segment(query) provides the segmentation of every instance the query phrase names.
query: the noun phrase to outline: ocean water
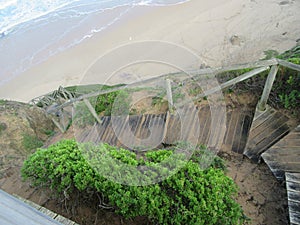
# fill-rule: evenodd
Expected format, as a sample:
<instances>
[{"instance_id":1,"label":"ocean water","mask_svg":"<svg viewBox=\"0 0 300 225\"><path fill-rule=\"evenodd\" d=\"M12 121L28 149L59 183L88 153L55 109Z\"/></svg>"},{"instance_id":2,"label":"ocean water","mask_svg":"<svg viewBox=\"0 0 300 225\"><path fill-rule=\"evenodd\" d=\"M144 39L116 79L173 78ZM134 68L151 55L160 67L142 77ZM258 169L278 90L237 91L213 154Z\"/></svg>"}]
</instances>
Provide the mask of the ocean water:
<instances>
[{"instance_id":1,"label":"ocean water","mask_svg":"<svg viewBox=\"0 0 300 225\"><path fill-rule=\"evenodd\" d=\"M122 17L136 6L157 6L157 7L182 3L188 0L90 0L0 0L0 85L3 84L32 66L46 60L46 59L91 37L95 34L103 31L117 21L122 19ZM101 18L100 23L95 23L95 18ZM108 14L109 10L114 10L118 13Z\"/></svg>"}]
</instances>

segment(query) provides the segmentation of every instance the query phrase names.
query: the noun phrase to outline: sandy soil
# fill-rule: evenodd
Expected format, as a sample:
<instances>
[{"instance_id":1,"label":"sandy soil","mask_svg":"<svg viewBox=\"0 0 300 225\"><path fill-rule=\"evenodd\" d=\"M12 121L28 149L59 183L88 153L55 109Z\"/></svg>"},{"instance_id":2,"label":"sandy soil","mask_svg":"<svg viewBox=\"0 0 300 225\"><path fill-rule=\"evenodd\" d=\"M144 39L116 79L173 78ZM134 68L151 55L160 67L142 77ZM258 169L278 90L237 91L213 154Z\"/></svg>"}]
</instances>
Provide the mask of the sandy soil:
<instances>
[{"instance_id":1,"label":"sandy soil","mask_svg":"<svg viewBox=\"0 0 300 225\"><path fill-rule=\"evenodd\" d=\"M100 33L76 46L51 57L46 61L31 68L9 82L0 87L0 98L26 101L55 89L60 85L68 85L88 83L108 83L131 82L170 71L191 68L198 68L202 64L213 66L219 66L258 60L264 56L263 51L273 49L281 52L294 46L300 37L300 16L299 12L300 6L300 1L292 0L287 1L275 0L256 1L252 0L216 0L206 1L192 0L183 4L164 7L147 7L143 6L137 7L124 16L123 20L119 21L102 33ZM47 32L41 29L40 33ZM116 13L112 9L111 13Z\"/></svg>"}]
</instances>

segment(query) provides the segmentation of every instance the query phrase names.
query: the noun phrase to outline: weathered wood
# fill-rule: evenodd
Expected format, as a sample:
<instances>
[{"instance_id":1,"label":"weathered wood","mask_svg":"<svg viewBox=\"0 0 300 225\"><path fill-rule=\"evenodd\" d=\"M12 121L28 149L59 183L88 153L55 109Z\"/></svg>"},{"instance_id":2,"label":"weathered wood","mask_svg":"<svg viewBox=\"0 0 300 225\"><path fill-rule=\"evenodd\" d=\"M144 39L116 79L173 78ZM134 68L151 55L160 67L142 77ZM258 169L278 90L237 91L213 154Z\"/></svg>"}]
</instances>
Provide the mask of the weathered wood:
<instances>
[{"instance_id":1,"label":"weathered wood","mask_svg":"<svg viewBox=\"0 0 300 225\"><path fill-rule=\"evenodd\" d=\"M283 178L282 174L286 172L300 172L300 141L299 143L300 136L300 132L297 127L290 133L273 146L266 151L266 152L262 154L262 158L271 170L278 180L284 179ZM296 179L295 175L290 174L285 179L290 180ZM300 176L299 179L300 181Z\"/></svg>"},{"instance_id":2,"label":"weathered wood","mask_svg":"<svg viewBox=\"0 0 300 225\"><path fill-rule=\"evenodd\" d=\"M288 200L289 211L290 223L293 224L300 225L300 173L285 173L286 181Z\"/></svg>"},{"instance_id":3,"label":"weathered wood","mask_svg":"<svg viewBox=\"0 0 300 225\"><path fill-rule=\"evenodd\" d=\"M69 99L69 100L57 107L57 111L72 104L75 102L105 94L124 89L152 82L160 79L173 78L177 76L182 76L182 73L175 73L173 74L166 74L154 77L123 86L114 88L108 90L104 90L87 94L82 95L76 98ZM271 59L271 60L260 61L252 63L243 64L234 66L226 67L222 67L214 69L204 69L198 70L186 71L186 73L192 75L192 77L202 75L214 74L232 70L236 70L246 68L252 68L263 67L268 68L269 66L278 64L276 60L275 59ZM49 113L53 113L53 109L52 109L47 112ZM37 98L40 98L45 96L41 96Z\"/></svg>"},{"instance_id":4,"label":"weathered wood","mask_svg":"<svg viewBox=\"0 0 300 225\"><path fill-rule=\"evenodd\" d=\"M96 112L94 107L93 107L88 99L83 99L83 100L85 104L86 105L93 116L99 124L102 123L101 119L99 118Z\"/></svg>"},{"instance_id":5,"label":"weathered wood","mask_svg":"<svg viewBox=\"0 0 300 225\"><path fill-rule=\"evenodd\" d=\"M166 79L166 83L167 99L168 99L169 111L172 111L173 109L173 104L174 106L173 102L172 89L171 85L171 81L170 79Z\"/></svg>"},{"instance_id":6,"label":"weathered wood","mask_svg":"<svg viewBox=\"0 0 300 225\"><path fill-rule=\"evenodd\" d=\"M56 221L50 217L34 208L34 204L31 206L25 203L21 200L16 198L1 190L0 191L0 210L1 214L0 219L0 224L6 224L17 225L21 224L28 225L38 225L42 224L49 225L60 225L62 224L57 221ZM41 206L37 206L38 208Z\"/></svg>"},{"instance_id":7,"label":"weathered wood","mask_svg":"<svg viewBox=\"0 0 300 225\"><path fill-rule=\"evenodd\" d=\"M167 133L169 125L170 125L170 114L169 110L166 114L166 118L163 132L163 142L165 143Z\"/></svg>"},{"instance_id":8,"label":"weathered wood","mask_svg":"<svg viewBox=\"0 0 300 225\"><path fill-rule=\"evenodd\" d=\"M277 59L277 60L279 64L279 65L289 68L293 70L299 71L300 73L300 65L299 65L289 62L283 60Z\"/></svg>"},{"instance_id":9,"label":"weathered wood","mask_svg":"<svg viewBox=\"0 0 300 225\"><path fill-rule=\"evenodd\" d=\"M290 128L287 123L288 119L286 116L280 113L269 107L268 109L258 116L254 117L254 120L251 127L246 147L244 153L246 156L256 162L258 162L260 158L260 155L270 147L277 142L289 132Z\"/></svg>"},{"instance_id":10,"label":"weathered wood","mask_svg":"<svg viewBox=\"0 0 300 225\"><path fill-rule=\"evenodd\" d=\"M63 133L65 133L65 129L58 123L60 122L58 122L53 118L51 119L56 127Z\"/></svg>"},{"instance_id":11,"label":"weathered wood","mask_svg":"<svg viewBox=\"0 0 300 225\"><path fill-rule=\"evenodd\" d=\"M266 105L272 88L273 86L274 80L275 82L276 75L278 71L278 65L273 65L268 75L264 88L263 93L260 100L258 104L258 110L263 111L266 109Z\"/></svg>"},{"instance_id":12,"label":"weathered wood","mask_svg":"<svg viewBox=\"0 0 300 225\"><path fill-rule=\"evenodd\" d=\"M204 90L204 93L202 93L192 98L195 99L199 99L212 94L216 93L216 92L228 87L236 84L240 82L248 79L256 75L269 69L269 67L262 67L253 70L231 80L224 83L220 84L220 86L212 88L208 90Z\"/></svg>"},{"instance_id":13,"label":"weathered wood","mask_svg":"<svg viewBox=\"0 0 300 225\"><path fill-rule=\"evenodd\" d=\"M251 68L266 67L271 66L279 64L278 63L276 59L272 59L268 60L264 60L250 63L241 64L230 66L221 67L217 68L207 68L198 70L188 71L187 72L187 73L195 76L196 75L206 75L213 74L214 77L216 75L214 74L222 73L228 71L232 71L239 70L247 68Z\"/></svg>"}]
</instances>

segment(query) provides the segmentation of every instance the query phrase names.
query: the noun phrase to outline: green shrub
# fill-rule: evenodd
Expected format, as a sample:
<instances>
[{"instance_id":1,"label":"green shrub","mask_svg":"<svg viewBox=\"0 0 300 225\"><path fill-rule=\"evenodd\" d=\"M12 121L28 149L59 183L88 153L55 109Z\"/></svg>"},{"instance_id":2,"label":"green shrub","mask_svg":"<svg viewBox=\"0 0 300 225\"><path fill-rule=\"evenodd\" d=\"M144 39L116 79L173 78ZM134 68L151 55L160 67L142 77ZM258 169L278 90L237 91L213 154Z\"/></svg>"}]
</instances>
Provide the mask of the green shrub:
<instances>
[{"instance_id":1,"label":"green shrub","mask_svg":"<svg viewBox=\"0 0 300 225\"><path fill-rule=\"evenodd\" d=\"M22 176L25 180L29 179L35 186L49 187L59 193L70 192L75 189L84 192L101 193L103 197L117 212L127 218L132 218L138 216L145 216L159 224L188 224L192 225L207 224L242 224L244 220L243 213L240 206L232 199L238 190L232 179L228 178L221 169L210 167L204 170L200 168L197 160L191 160L185 163L183 167L173 175L158 183L142 186L132 186L116 183L96 172L96 164L113 176L118 176L124 179L137 179L146 172L142 170L134 174L130 173L120 165L109 164L118 159L126 165L135 167L141 165L153 165L153 170L148 172L149 177L155 177L162 174L162 168L158 166L158 162L162 162L175 155L173 150L163 150L151 151L137 157L136 153L124 149L120 149L104 144L97 146L87 144L82 152L82 144L78 144L73 140L64 140L46 149L39 149L25 161L21 171ZM184 160L179 155L173 163L169 163L170 168ZM119 170L112 169L108 166L119 167ZM89 158L90 164L84 159ZM202 150L197 151L198 156Z\"/></svg>"}]
</instances>

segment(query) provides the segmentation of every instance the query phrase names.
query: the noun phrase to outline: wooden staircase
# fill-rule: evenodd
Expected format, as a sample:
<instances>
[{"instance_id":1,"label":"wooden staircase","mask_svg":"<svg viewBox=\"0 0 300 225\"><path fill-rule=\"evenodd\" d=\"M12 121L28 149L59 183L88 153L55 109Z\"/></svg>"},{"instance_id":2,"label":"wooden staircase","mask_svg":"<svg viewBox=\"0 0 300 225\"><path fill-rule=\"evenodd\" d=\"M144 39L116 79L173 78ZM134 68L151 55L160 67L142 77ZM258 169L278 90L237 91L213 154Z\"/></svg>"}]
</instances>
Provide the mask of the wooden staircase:
<instances>
[{"instance_id":1,"label":"wooden staircase","mask_svg":"<svg viewBox=\"0 0 300 225\"><path fill-rule=\"evenodd\" d=\"M179 109L173 114L168 113L155 115L148 114L146 115L137 115L113 117L113 118L106 116L101 118L102 123L96 123L89 129L75 129L75 136L79 142L88 142L99 143L104 142L116 146L132 149L136 147L160 147L164 144L167 145L172 145L179 141L188 141L195 144L202 144L207 146L211 149L220 150L224 148L238 153L242 153L246 145L248 135L251 123L254 113L254 109L240 108L229 110L222 109L222 107L211 110L207 104L201 107L186 106Z\"/></svg>"}]
</instances>

